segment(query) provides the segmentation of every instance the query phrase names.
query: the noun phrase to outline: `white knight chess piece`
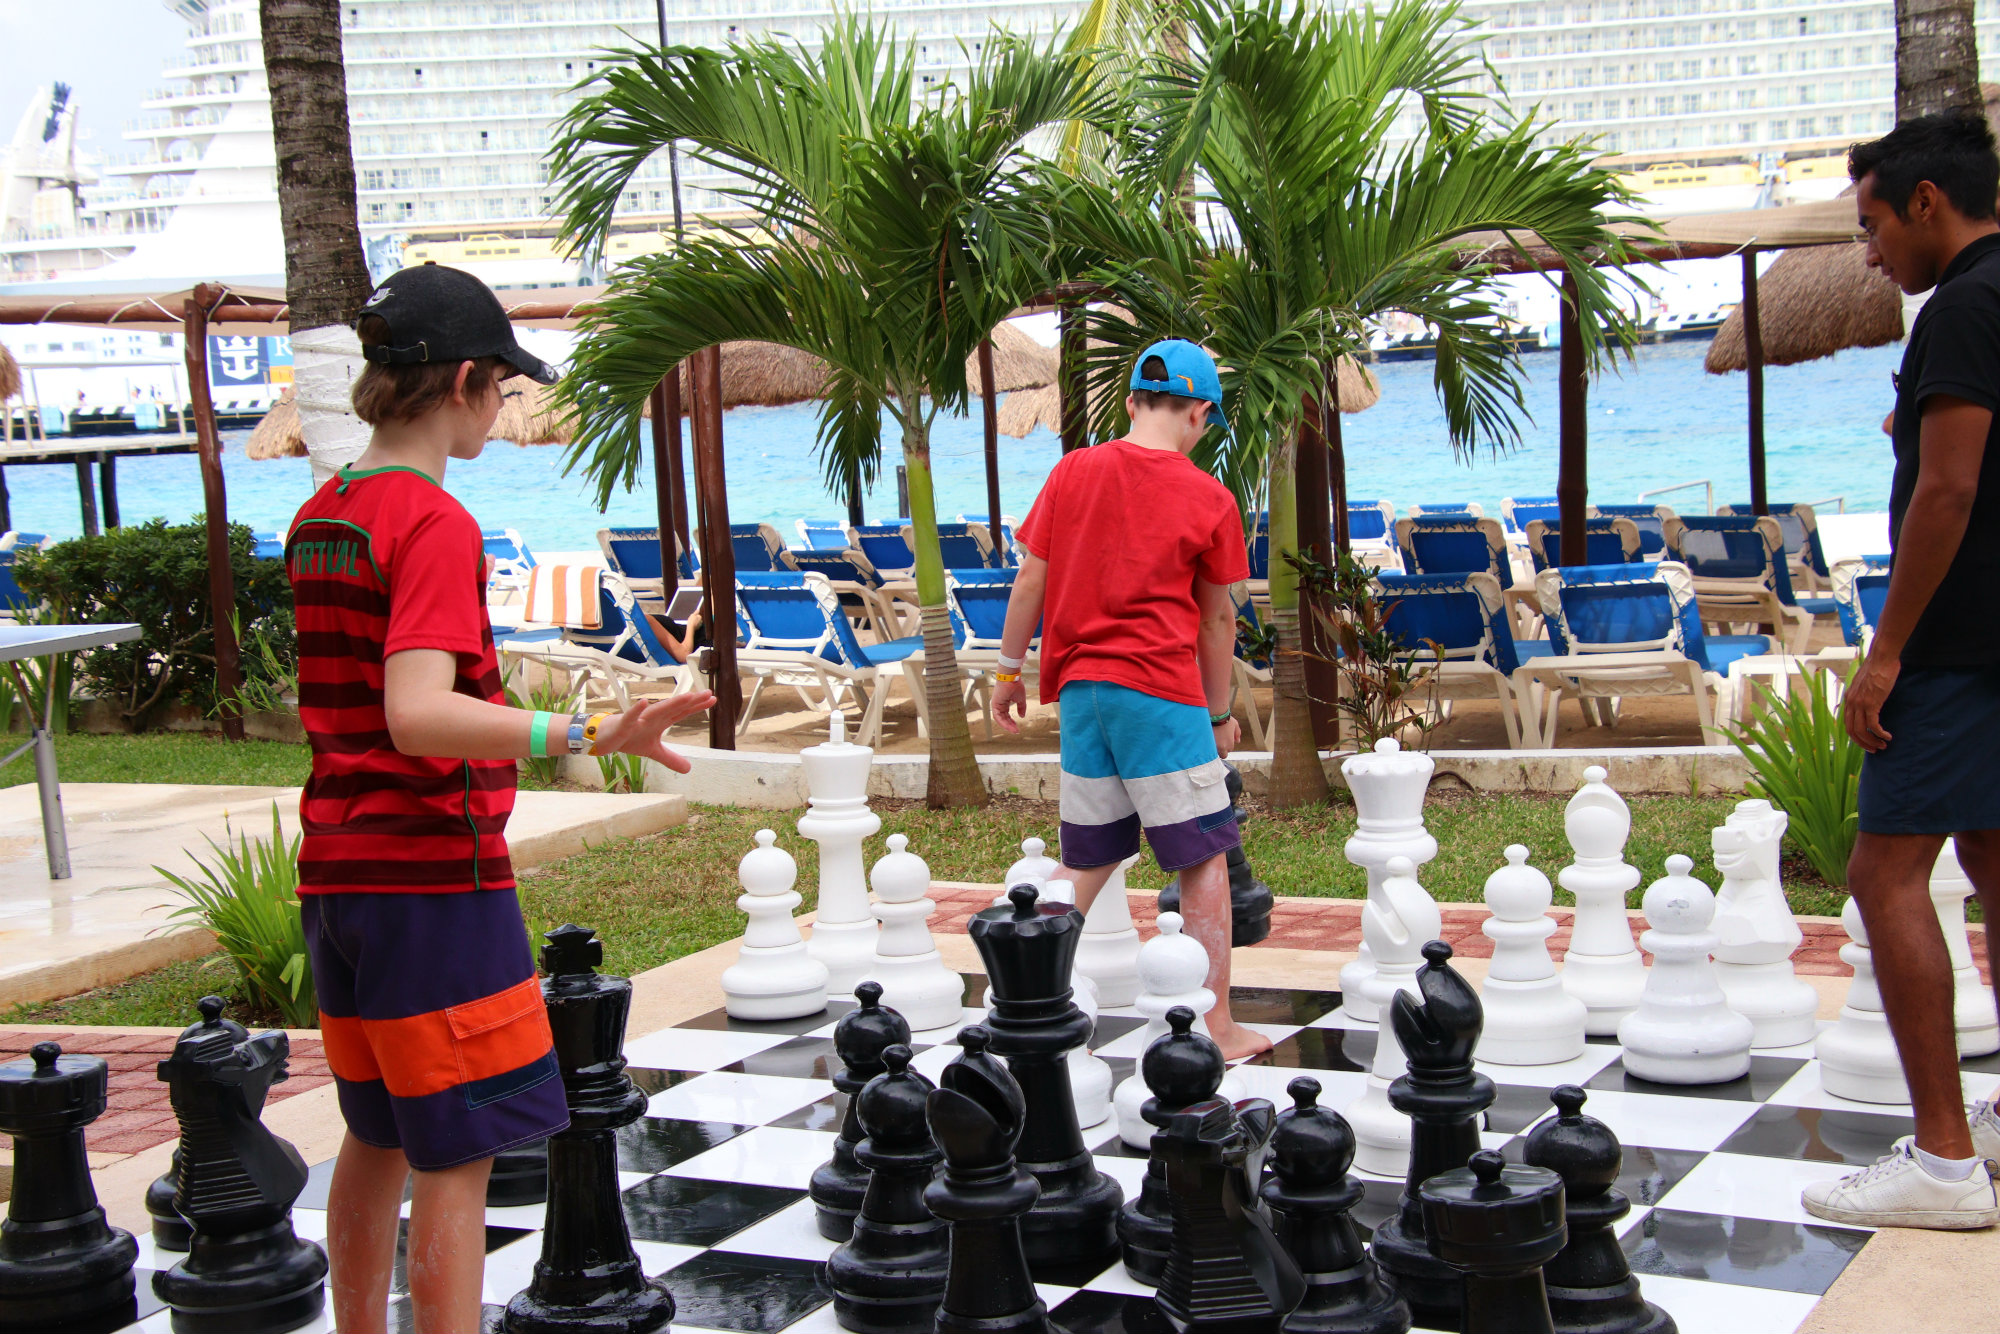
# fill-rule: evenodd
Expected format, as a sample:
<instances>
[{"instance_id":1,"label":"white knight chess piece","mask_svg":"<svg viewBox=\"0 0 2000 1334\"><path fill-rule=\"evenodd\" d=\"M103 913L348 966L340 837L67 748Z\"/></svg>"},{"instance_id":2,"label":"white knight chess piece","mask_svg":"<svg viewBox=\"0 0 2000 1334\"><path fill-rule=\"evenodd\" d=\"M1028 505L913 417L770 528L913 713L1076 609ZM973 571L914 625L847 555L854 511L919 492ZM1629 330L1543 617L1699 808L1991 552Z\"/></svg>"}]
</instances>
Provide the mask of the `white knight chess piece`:
<instances>
[{"instance_id":1,"label":"white knight chess piece","mask_svg":"<svg viewBox=\"0 0 2000 1334\"><path fill-rule=\"evenodd\" d=\"M1522 1066L1555 1064L1582 1056L1586 1043L1587 1007L1564 990L1545 943L1557 928L1547 913L1554 894L1547 876L1527 864L1529 849L1516 843L1504 849L1508 865L1494 872L1485 882L1484 898L1492 913L1481 929L1495 944L1488 977L1480 991L1485 1020L1475 1056L1491 1063Z\"/></svg>"},{"instance_id":2,"label":"white knight chess piece","mask_svg":"<svg viewBox=\"0 0 2000 1334\"><path fill-rule=\"evenodd\" d=\"M867 973L874 956L879 925L870 910L862 843L880 830L880 819L867 808L867 788L874 750L847 742L843 713L832 712L829 741L799 751L808 790L809 811L798 820L798 832L820 844L819 898L807 951L827 968L831 993L846 996Z\"/></svg>"},{"instance_id":3,"label":"white knight chess piece","mask_svg":"<svg viewBox=\"0 0 2000 1334\"><path fill-rule=\"evenodd\" d=\"M1436 768L1433 759L1419 752L1403 752L1397 740L1384 738L1369 752L1350 757L1342 763L1342 772L1357 804L1357 829L1343 847L1347 861L1365 870L1370 901L1377 896L1391 858L1406 857L1417 870L1437 855L1437 843L1424 826L1423 809L1427 786ZM1341 1009L1347 1018L1365 1026L1381 1020L1366 982L1377 966L1373 951L1365 936L1355 958L1340 971Z\"/></svg>"},{"instance_id":4,"label":"white knight chess piece","mask_svg":"<svg viewBox=\"0 0 2000 1334\"><path fill-rule=\"evenodd\" d=\"M1691 875L1693 860L1676 854L1667 858L1667 875L1648 888L1643 904L1649 926L1641 941L1654 960L1637 1007L1621 1020L1617 1034L1626 1073L1660 1083L1695 1085L1726 1082L1748 1074L1753 1030L1750 1020L1729 1008L1710 957L1718 939L1711 927L1716 905L1710 888Z\"/></svg>"},{"instance_id":5,"label":"white knight chess piece","mask_svg":"<svg viewBox=\"0 0 2000 1334\"><path fill-rule=\"evenodd\" d=\"M827 1006L828 984L826 967L811 957L792 913L803 900L794 888L797 876L796 860L775 845L775 831L764 829L756 833L757 846L739 861L738 876L744 891L736 906L749 917L738 960L721 974L726 1013L744 1020L772 1020L796 1018L822 1012Z\"/></svg>"},{"instance_id":6,"label":"white knight chess piece","mask_svg":"<svg viewBox=\"0 0 2000 1334\"><path fill-rule=\"evenodd\" d=\"M1573 861L1558 872L1558 883L1575 897L1571 941L1563 960L1561 979L1564 989L1588 1007L1587 1033L1601 1037L1617 1034L1620 1020L1635 1009L1647 981L1644 961L1635 945L1624 896L1641 882L1640 872L1622 859L1632 822L1626 802L1606 783L1607 771L1596 765L1585 769L1585 783L1565 807L1565 834L1574 854Z\"/></svg>"},{"instance_id":7,"label":"white knight chess piece","mask_svg":"<svg viewBox=\"0 0 2000 1334\"><path fill-rule=\"evenodd\" d=\"M1422 946L1440 935L1441 917L1436 903L1417 881L1411 860L1401 856L1390 859L1378 895L1371 895L1363 910L1363 935L1373 947L1376 967L1368 982L1369 997L1380 1016L1374 1060L1362 1095L1344 1110L1356 1139L1355 1165L1369 1172L1394 1177L1407 1173L1411 1136L1410 1117L1389 1104L1388 1086L1407 1071L1407 1059L1391 1023L1391 997L1400 990L1422 999L1414 978L1422 962Z\"/></svg>"},{"instance_id":8,"label":"white knight chess piece","mask_svg":"<svg viewBox=\"0 0 2000 1334\"><path fill-rule=\"evenodd\" d=\"M1791 958L1803 937L1780 882L1781 844L1789 817L1761 798L1740 801L1724 823L1712 830L1713 861L1722 878L1713 921L1718 943L1714 951L1716 975L1732 1009L1752 1021L1755 1048L1787 1047L1811 1041L1817 1033L1818 992L1794 974Z\"/></svg>"}]
</instances>

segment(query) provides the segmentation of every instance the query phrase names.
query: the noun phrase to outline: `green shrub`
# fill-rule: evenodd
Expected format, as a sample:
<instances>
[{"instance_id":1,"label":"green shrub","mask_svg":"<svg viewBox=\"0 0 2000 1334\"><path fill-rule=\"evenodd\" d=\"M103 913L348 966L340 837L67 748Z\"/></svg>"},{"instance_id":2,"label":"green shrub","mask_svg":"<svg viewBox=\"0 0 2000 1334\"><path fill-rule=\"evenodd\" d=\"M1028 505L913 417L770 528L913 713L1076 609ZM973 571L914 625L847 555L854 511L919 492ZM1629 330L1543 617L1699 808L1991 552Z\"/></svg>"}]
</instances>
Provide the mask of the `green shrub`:
<instances>
[{"instance_id":1,"label":"green shrub","mask_svg":"<svg viewBox=\"0 0 2000 1334\"><path fill-rule=\"evenodd\" d=\"M1802 684L1782 699L1759 681L1761 710L1749 724L1725 728L1753 770L1748 793L1768 800L1789 815L1787 837L1805 856L1822 879L1836 887L1845 887L1847 866L1858 832L1858 785L1863 752L1847 733L1834 696L1830 672L1805 672Z\"/></svg>"},{"instance_id":2,"label":"green shrub","mask_svg":"<svg viewBox=\"0 0 2000 1334\"><path fill-rule=\"evenodd\" d=\"M596 757L607 792L639 793L644 791L645 774L643 757L631 754L619 752Z\"/></svg>"},{"instance_id":3,"label":"green shrub","mask_svg":"<svg viewBox=\"0 0 2000 1334\"><path fill-rule=\"evenodd\" d=\"M191 901L170 916L189 919L210 931L241 976L244 997L257 1006L277 1011L287 1027L316 1028L318 1014L310 961L304 945L297 862L301 838L285 841L275 801L272 805L272 835L269 841L243 834L239 842L207 840L216 858L214 865L195 858L200 875L187 878L157 866L153 867Z\"/></svg>"},{"instance_id":4,"label":"green shrub","mask_svg":"<svg viewBox=\"0 0 2000 1334\"><path fill-rule=\"evenodd\" d=\"M513 707L533 711L543 711L561 715L573 714L581 704L581 690L566 679L560 679L551 671L524 691L518 688L514 679L503 680L504 699ZM540 787L552 787L559 779L563 755L526 757L522 762L533 779ZM526 663L522 663L514 678L525 679Z\"/></svg>"}]
</instances>

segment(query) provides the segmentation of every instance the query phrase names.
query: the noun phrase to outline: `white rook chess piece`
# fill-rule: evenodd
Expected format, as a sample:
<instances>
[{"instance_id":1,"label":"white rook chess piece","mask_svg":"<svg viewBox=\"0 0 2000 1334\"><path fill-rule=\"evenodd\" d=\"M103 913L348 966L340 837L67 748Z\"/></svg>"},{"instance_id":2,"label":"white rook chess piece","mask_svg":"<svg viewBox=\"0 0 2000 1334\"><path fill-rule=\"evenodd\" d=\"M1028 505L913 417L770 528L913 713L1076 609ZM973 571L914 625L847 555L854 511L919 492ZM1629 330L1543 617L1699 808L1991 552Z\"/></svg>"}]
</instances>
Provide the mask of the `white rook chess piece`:
<instances>
[{"instance_id":1,"label":"white rook chess piece","mask_svg":"<svg viewBox=\"0 0 2000 1334\"><path fill-rule=\"evenodd\" d=\"M1547 876L1527 864L1529 849L1516 843L1504 849L1508 865L1496 871L1485 881L1484 898L1492 913L1481 929L1494 943L1490 968L1481 992L1485 1021L1475 1057L1491 1063L1521 1066L1556 1064L1584 1054L1587 1008L1564 990L1545 943L1557 926L1547 914L1554 894Z\"/></svg>"},{"instance_id":2,"label":"white rook chess piece","mask_svg":"<svg viewBox=\"0 0 2000 1334\"><path fill-rule=\"evenodd\" d=\"M1974 889L1958 862L1954 840L1947 838L1931 874L1929 889L1946 941L1954 975L1955 993L1955 1024L1960 1055L1965 1057L1989 1054L2000 1049L2000 1021L1992 989L1981 981L1970 950L1965 917L1965 901Z\"/></svg>"},{"instance_id":3,"label":"white rook chess piece","mask_svg":"<svg viewBox=\"0 0 2000 1334\"><path fill-rule=\"evenodd\" d=\"M1369 997L1380 1017L1374 1059L1363 1094L1343 1112L1356 1138L1355 1166L1379 1175L1399 1177L1407 1173L1412 1131L1409 1116L1393 1107L1388 1099L1389 1084L1407 1071L1407 1060L1391 1023L1391 998L1399 989L1421 999L1415 978L1422 961L1421 946L1440 936L1441 918L1436 903L1417 881L1412 860L1401 856L1390 859L1378 892L1371 895L1363 909L1363 935L1373 948L1375 970L1366 983Z\"/></svg>"},{"instance_id":4,"label":"white rook chess piece","mask_svg":"<svg viewBox=\"0 0 2000 1334\"><path fill-rule=\"evenodd\" d=\"M1423 822L1423 802L1436 765L1429 756L1416 752L1403 752L1395 738L1378 739L1373 751L1343 760L1342 771L1355 800L1358 815L1356 833L1345 842L1344 853L1349 862L1364 869L1371 901L1377 895L1391 857L1404 857L1417 869L1436 856L1438 847ZM1340 970L1341 1010L1346 1017L1363 1025L1377 1022L1380 1017L1365 982L1377 965L1365 935L1356 958Z\"/></svg>"},{"instance_id":5,"label":"white rook chess piece","mask_svg":"<svg viewBox=\"0 0 2000 1334\"><path fill-rule=\"evenodd\" d=\"M1007 906L1010 902L1005 891L1014 885L1024 883L1033 884L1039 889L1060 872L1060 862L1045 855L1046 843L1043 839L1031 837L1021 843L1022 857L1008 868L1002 881L1000 894L995 898L993 906Z\"/></svg>"},{"instance_id":6,"label":"white rook chess piece","mask_svg":"<svg viewBox=\"0 0 2000 1334\"><path fill-rule=\"evenodd\" d=\"M1560 978L1566 991L1584 1003L1588 1011L1587 1033L1602 1036L1616 1035L1621 1019L1635 1009L1645 985L1645 963L1634 944L1624 896L1641 881L1639 871L1622 860L1631 824L1629 807L1606 782L1606 770L1597 765L1585 769L1585 782L1565 808L1565 830L1574 860L1557 874L1558 883L1575 897L1571 939Z\"/></svg>"},{"instance_id":7,"label":"white rook chess piece","mask_svg":"<svg viewBox=\"0 0 2000 1334\"><path fill-rule=\"evenodd\" d=\"M1710 957L1718 938L1710 926L1715 913L1715 898L1707 886L1692 876L1693 860L1678 854L1667 858L1667 874L1648 888L1642 902L1649 926L1641 941L1654 958L1637 1008L1620 1022L1618 1033L1624 1070L1633 1076L1662 1083L1690 1085L1726 1082L1748 1074L1753 1030L1750 1020L1729 1008Z\"/></svg>"},{"instance_id":8,"label":"white rook chess piece","mask_svg":"<svg viewBox=\"0 0 2000 1334\"><path fill-rule=\"evenodd\" d=\"M1840 958L1855 971L1836 1024L1818 1035L1816 1046L1823 1089L1834 1096L1867 1103L1908 1103L1909 1095L1897 1049L1884 1012L1865 927L1857 901L1850 897L1842 913L1842 923L1852 941L1840 950Z\"/></svg>"},{"instance_id":9,"label":"white rook chess piece","mask_svg":"<svg viewBox=\"0 0 2000 1334\"><path fill-rule=\"evenodd\" d=\"M1141 989L1133 1005L1149 1022L1139 1035L1134 1058L1142 1058L1147 1046L1170 1031L1165 1016L1175 1005L1191 1008L1206 1032L1204 1017L1217 1001L1213 991L1205 985L1210 961L1203 946L1184 931L1180 913L1162 912L1157 919L1158 934L1143 944L1136 961ZM1120 1082L1114 1096L1120 1137L1129 1147L1146 1150L1156 1129L1144 1121L1139 1111L1150 1092L1135 1064L1135 1072ZM1216 1095L1232 1101L1242 1093L1229 1091L1239 1082L1230 1074Z\"/></svg>"},{"instance_id":10,"label":"white rook chess piece","mask_svg":"<svg viewBox=\"0 0 2000 1334\"><path fill-rule=\"evenodd\" d=\"M1116 867L1086 914L1073 971L1088 978L1095 984L1098 1001L1105 1006L1123 1006L1132 1004L1140 989L1137 961L1142 942L1132 922L1127 895L1126 871L1139 860L1136 854Z\"/></svg>"},{"instance_id":11,"label":"white rook chess piece","mask_svg":"<svg viewBox=\"0 0 2000 1334\"><path fill-rule=\"evenodd\" d=\"M775 845L775 832L766 828L755 835L757 846L739 861L738 879L745 891L736 904L749 918L738 961L723 972L721 980L727 1014L744 1020L774 1020L795 1018L818 1013L827 1007L828 979L827 969L808 954L807 946L791 913L803 900L793 887L797 877L796 861Z\"/></svg>"},{"instance_id":12,"label":"white rook chess piece","mask_svg":"<svg viewBox=\"0 0 2000 1334\"><path fill-rule=\"evenodd\" d=\"M875 863L870 876L877 900L872 912L882 925L866 975L882 986L881 1004L900 1013L914 1032L957 1025L962 1017L963 980L943 963L927 924L936 904L926 896L932 882L926 862L907 851L907 836L894 833L887 841L890 851Z\"/></svg>"},{"instance_id":13,"label":"white rook chess piece","mask_svg":"<svg viewBox=\"0 0 2000 1334\"><path fill-rule=\"evenodd\" d=\"M863 842L880 830L880 820L867 807L867 786L874 750L847 742L842 711L832 713L829 741L800 751L808 792L809 812L798 821L798 832L820 844L818 902L807 950L828 969L830 992L846 996L867 973L874 957L878 925L871 912L864 869Z\"/></svg>"},{"instance_id":14,"label":"white rook chess piece","mask_svg":"<svg viewBox=\"0 0 2000 1334\"><path fill-rule=\"evenodd\" d=\"M1723 880L1717 895L1714 928L1719 941L1714 951L1716 975L1731 1008L1752 1022L1755 1048L1787 1047L1811 1041L1817 1033L1818 992L1794 974L1791 957L1803 938L1780 882L1781 843L1789 817L1761 798L1741 801L1712 835L1714 863Z\"/></svg>"}]
</instances>

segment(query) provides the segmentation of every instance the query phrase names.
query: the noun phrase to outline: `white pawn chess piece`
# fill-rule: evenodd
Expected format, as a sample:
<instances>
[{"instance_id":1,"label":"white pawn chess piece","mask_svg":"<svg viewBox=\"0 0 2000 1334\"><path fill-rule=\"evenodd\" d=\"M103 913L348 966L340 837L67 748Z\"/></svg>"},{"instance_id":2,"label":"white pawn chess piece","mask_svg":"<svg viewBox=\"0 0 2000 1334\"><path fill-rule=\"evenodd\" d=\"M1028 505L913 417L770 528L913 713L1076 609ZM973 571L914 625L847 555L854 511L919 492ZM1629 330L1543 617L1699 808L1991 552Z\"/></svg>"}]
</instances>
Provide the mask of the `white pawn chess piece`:
<instances>
[{"instance_id":1,"label":"white pawn chess piece","mask_svg":"<svg viewBox=\"0 0 2000 1334\"><path fill-rule=\"evenodd\" d=\"M1480 992L1485 1020L1475 1056L1482 1061L1515 1066L1547 1065L1575 1059L1585 1052L1587 1008L1564 990L1545 943L1557 925L1547 914L1554 893L1547 876L1527 864L1529 849L1515 843L1504 850L1508 865L1494 872L1485 882L1484 899L1492 914L1481 929L1495 943L1488 976Z\"/></svg>"},{"instance_id":2,"label":"white pawn chess piece","mask_svg":"<svg viewBox=\"0 0 2000 1334\"><path fill-rule=\"evenodd\" d=\"M1842 924L1852 940L1840 950L1840 958L1855 971L1836 1024L1820 1033L1815 1044L1822 1086L1827 1093L1857 1102L1892 1104L1909 1102L1909 1094L1897 1048L1884 1011L1858 901L1850 897L1842 913Z\"/></svg>"},{"instance_id":3,"label":"white pawn chess piece","mask_svg":"<svg viewBox=\"0 0 2000 1334\"><path fill-rule=\"evenodd\" d=\"M1033 884L1039 889L1060 872L1061 868L1059 861L1045 856L1046 844L1041 838L1030 837L1021 843L1022 857L1008 868L1002 881L1001 892L995 899L992 906L1006 906L1010 903L1005 891L1018 883Z\"/></svg>"},{"instance_id":4,"label":"white pawn chess piece","mask_svg":"<svg viewBox=\"0 0 2000 1334\"><path fill-rule=\"evenodd\" d=\"M1946 941L1954 977L1955 994L1954 1017L1960 1056L1967 1057L1989 1054L2000 1049L2000 1021L1992 988L1981 982L1970 950L1965 917L1965 900L1975 891L1958 862L1954 840L1947 838L1931 874L1929 889Z\"/></svg>"},{"instance_id":5,"label":"white pawn chess piece","mask_svg":"<svg viewBox=\"0 0 2000 1334\"><path fill-rule=\"evenodd\" d=\"M926 922L935 913L935 903L926 896L932 882L926 862L907 851L908 837L896 833L887 840L890 851L876 862L870 874L877 901L872 911L882 925L866 976L882 985L881 1004L899 1012L915 1032L957 1025L962 1017L963 980L944 964Z\"/></svg>"},{"instance_id":6,"label":"white pawn chess piece","mask_svg":"<svg viewBox=\"0 0 2000 1334\"><path fill-rule=\"evenodd\" d=\"M818 902L807 951L827 968L831 993L845 996L866 976L874 956L879 926L870 910L862 843L880 830L880 819L867 808L867 786L874 750L847 742L843 712L833 711L828 742L800 750L800 757L807 785L809 810L798 822L798 832L820 844Z\"/></svg>"},{"instance_id":7,"label":"white pawn chess piece","mask_svg":"<svg viewBox=\"0 0 2000 1334\"><path fill-rule=\"evenodd\" d=\"M1723 824L1712 831L1713 858L1723 881L1717 893L1714 928L1719 941L1714 951L1716 975L1731 1008L1752 1021L1754 1048L1788 1047L1811 1041L1817 1033L1818 992L1795 975L1791 957L1803 939L1780 881L1781 843L1789 817L1761 798L1739 802Z\"/></svg>"},{"instance_id":8,"label":"white pawn chess piece","mask_svg":"<svg viewBox=\"0 0 2000 1334\"><path fill-rule=\"evenodd\" d=\"M1390 859L1378 894L1372 894L1363 909L1363 935L1373 948L1375 970L1365 985L1380 1018L1374 1059L1363 1093L1343 1111L1356 1138L1355 1166L1379 1175L1399 1177L1407 1173L1411 1136L1411 1119L1388 1102L1389 1084L1407 1072L1407 1060L1391 1022L1391 997L1400 990L1422 999L1415 978L1422 961L1421 946L1440 936L1441 916L1436 903L1417 881L1412 860L1401 856Z\"/></svg>"},{"instance_id":9,"label":"white pawn chess piece","mask_svg":"<svg viewBox=\"0 0 2000 1334\"><path fill-rule=\"evenodd\" d=\"M1347 861L1365 869L1369 898L1376 896L1391 858L1401 856L1419 868L1436 856L1438 847L1423 822L1423 802L1436 762L1420 752L1403 752L1395 738L1378 739L1373 751L1355 755L1342 762L1342 771L1356 802L1358 827L1343 847ZM1361 1026L1380 1020L1365 982L1377 965L1365 935L1356 957L1340 970L1341 1014Z\"/></svg>"},{"instance_id":10,"label":"white pawn chess piece","mask_svg":"<svg viewBox=\"0 0 2000 1334\"><path fill-rule=\"evenodd\" d=\"M1132 1005L1140 990L1137 962L1142 943L1130 915L1126 879L1127 870L1139 860L1137 854L1119 863L1087 911L1073 970L1093 981L1100 1002L1107 1006Z\"/></svg>"},{"instance_id":11,"label":"white pawn chess piece","mask_svg":"<svg viewBox=\"0 0 2000 1334\"><path fill-rule=\"evenodd\" d=\"M1206 1033L1205 1016L1217 1001L1213 991L1205 985L1210 961L1201 943L1185 933L1183 916L1171 911L1158 914L1158 934L1143 944L1136 961L1141 989L1133 1005L1149 1021L1133 1045L1135 1058L1141 1058L1151 1043L1170 1032L1165 1015L1177 1005L1192 1009ZM1151 1092L1135 1065L1135 1072L1119 1083L1114 1099L1120 1137L1130 1148L1147 1150L1156 1128L1144 1121L1139 1111ZM1228 1073L1216 1096L1232 1101L1241 1096L1240 1081Z\"/></svg>"},{"instance_id":12,"label":"white pawn chess piece","mask_svg":"<svg viewBox=\"0 0 2000 1334\"><path fill-rule=\"evenodd\" d=\"M723 972L721 979L726 1011L732 1017L748 1020L775 1020L796 1018L822 1012L827 1006L828 978L826 967L811 957L792 913L803 900L793 888L797 877L796 860L775 845L775 832L766 828L755 835L757 846L740 860L737 877L745 891L736 906L749 917L738 961Z\"/></svg>"},{"instance_id":13,"label":"white pawn chess piece","mask_svg":"<svg viewBox=\"0 0 2000 1334\"><path fill-rule=\"evenodd\" d=\"M1716 900L1707 885L1692 876L1693 860L1676 854L1667 858L1667 875L1648 887L1642 904L1649 924L1641 943L1654 958L1637 1008L1621 1020L1617 1033L1625 1072L1658 1083L1693 1085L1726 1082L1748 1074L1753 1028L1749 1019L1729 1008L1710 957L1718 938L1711 928Z\"/></svg>"},{"instance_id":14,"label":"white pawn chess piece","mask_svg":"<svg viewBox=\"0 0 2000 1334\"><path fill-rule=\"evenodd\" d=\"M1624 898L1642 879L1637 869L1622 860L1631 825L1630 811L1623 799L1606 784L1606 769L1592 765L1585 770L1585 783L1565 807L1565 832L1575 859L1558 872L1557 882L1575 898L1571 940L1563 960L1561 979L1565 991L1583 1002L1588 1010L1587 1033L1599 1036L1614 1036L1623 1017L1635 1009L1645 985L1645 963L1634 943Z\"/></svg>"},{"instance_id":15,"label":"white pawn chess piece","mask_svg":"<svg viewBox=\"0 0 2000 1334\"><path fill-rule=\"evenodd\" d=\"M1089 1130L1107 1121L1112 1113L1112 1071L1107 1062L1093 1054L1087 1044L1065 1054L1068 1078L1080 1129ZM1072 1002L1088 1017L1094 1030L1099 1011L1099 999L1089 977L1072 973Z\"/></svg>"}]
</instances>

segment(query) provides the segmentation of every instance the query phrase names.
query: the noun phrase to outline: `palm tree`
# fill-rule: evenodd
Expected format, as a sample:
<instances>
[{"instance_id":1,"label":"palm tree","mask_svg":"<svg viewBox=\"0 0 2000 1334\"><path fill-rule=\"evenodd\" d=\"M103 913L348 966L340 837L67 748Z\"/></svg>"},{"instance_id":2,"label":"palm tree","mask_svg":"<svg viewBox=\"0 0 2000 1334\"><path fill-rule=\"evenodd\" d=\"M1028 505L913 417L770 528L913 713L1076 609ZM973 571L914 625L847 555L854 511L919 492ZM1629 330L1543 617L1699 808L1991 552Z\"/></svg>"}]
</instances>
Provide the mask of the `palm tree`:
<instances>
[{"instance_id":1,"label":"palm tree","mask_svg":"<svg viewBox=\"0 0 2000 1334\"><path fill-rule=\"evenodd\" d=\"M639 411L661 371L706 346L734 338L784 344L822 357L832 370L820 420L821 455L830 491L844 492L851 468L876 473L884 412L898 425L908 479L923 633L931 757L928 798L933 806L983 804L987 797L974 757L953 647L936 526L930 441L937 414L966 410L968 358L988 332L1046 284L1052 227L1025 142L1037 132L1092 113L1080 57L996 32L964 87L919 88L912 48L867 21L842 16L825 32L819 49L769 39L734 44L725 52L688 47L619 52L565 119L550 164L563 190L567 237L587 249L601 246L621 190L642 161L678 139L699 159L742 177L739 195L763 216L770 239L751 242L700 237L621 271L583 332L564 390L578 418L568 463L585 468L603 498L635 477L640 459Z\"/></svg>"},{"instance_id":2,"label":"palm tree","mask_svg":"<svg viewBox=\"0 0 2000 1334\"><path fill-rule=\"evenodd\" d=\"M1897 36L1896 55L1896 120L1955 109L1976 116L1984 111L1979 79L1974 0L1897 0L1895 11Z\"/></svg>"}]
</instances>

